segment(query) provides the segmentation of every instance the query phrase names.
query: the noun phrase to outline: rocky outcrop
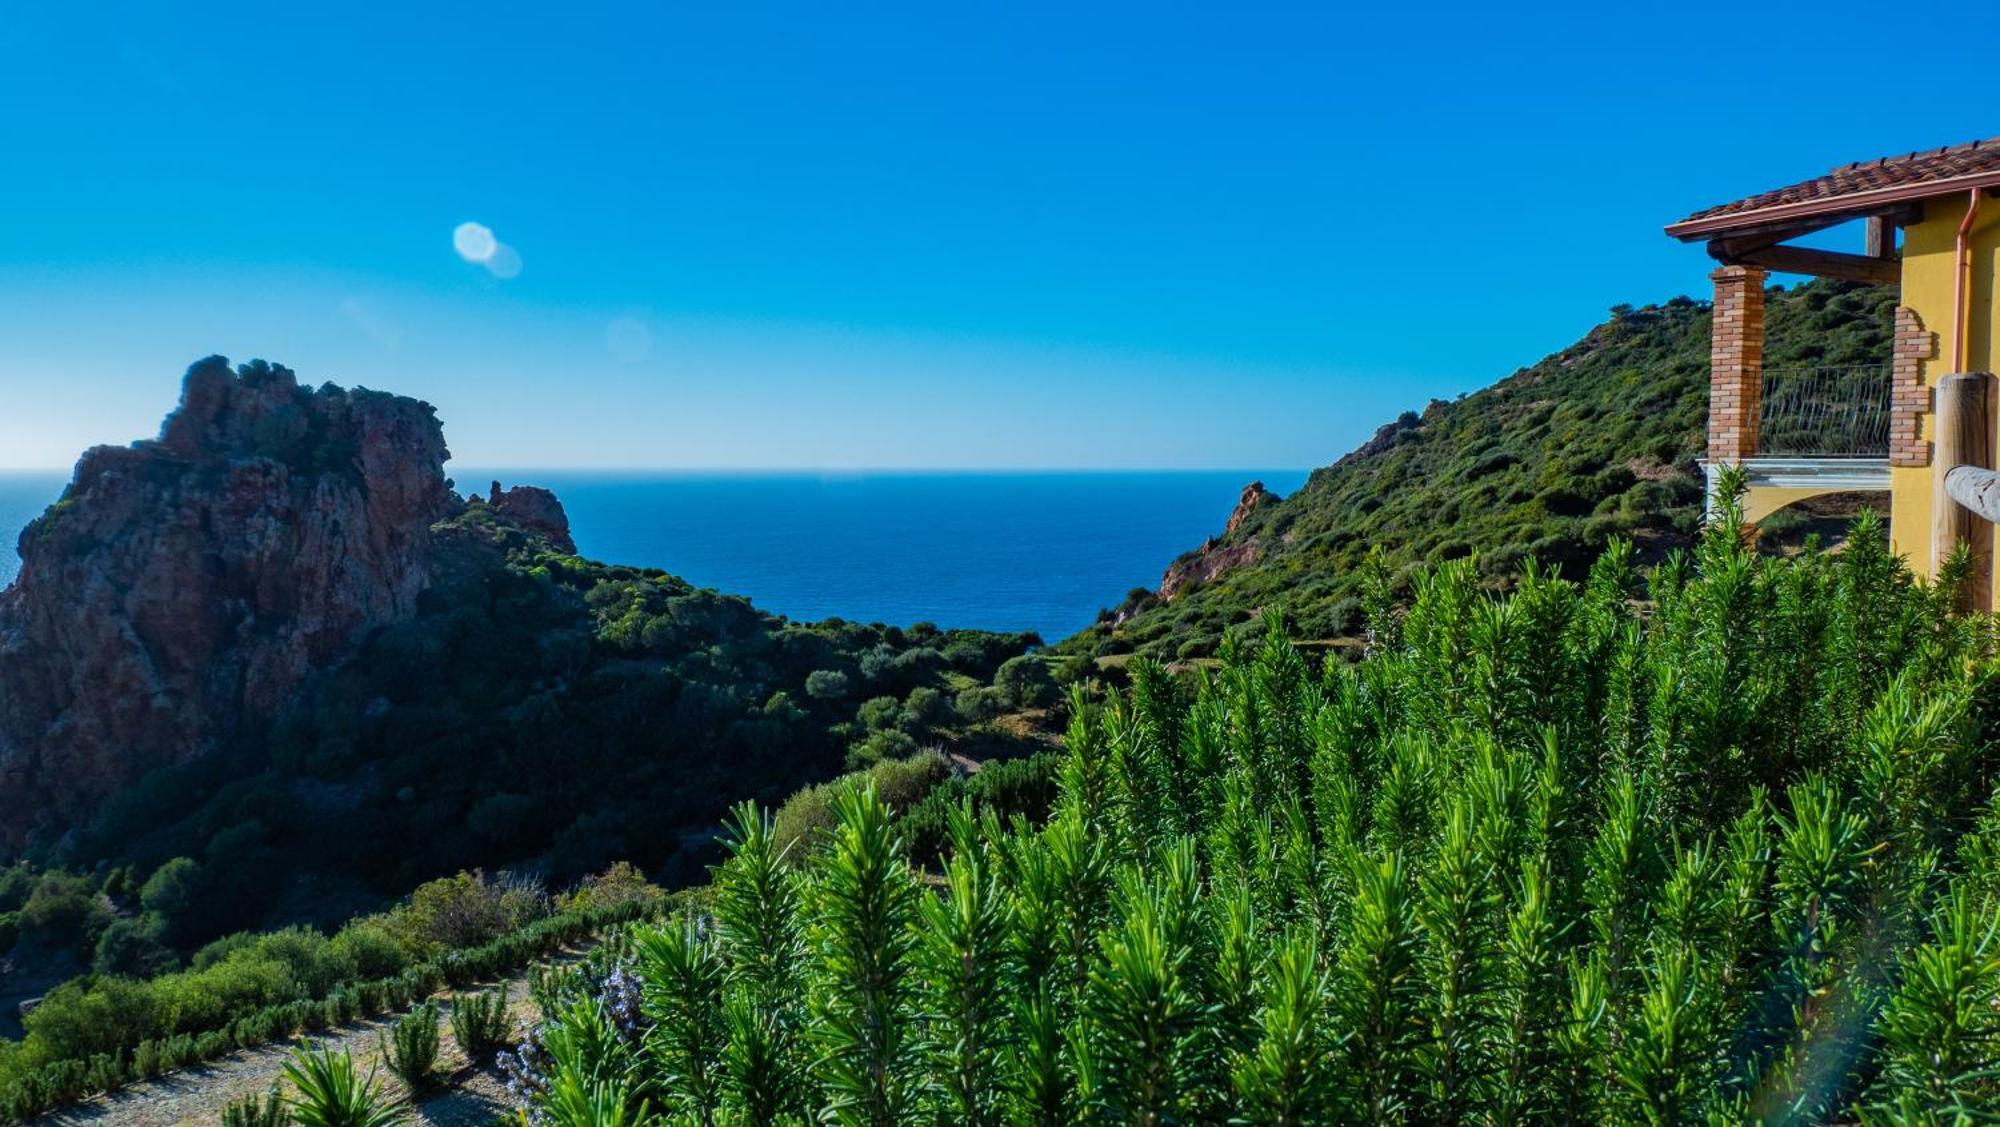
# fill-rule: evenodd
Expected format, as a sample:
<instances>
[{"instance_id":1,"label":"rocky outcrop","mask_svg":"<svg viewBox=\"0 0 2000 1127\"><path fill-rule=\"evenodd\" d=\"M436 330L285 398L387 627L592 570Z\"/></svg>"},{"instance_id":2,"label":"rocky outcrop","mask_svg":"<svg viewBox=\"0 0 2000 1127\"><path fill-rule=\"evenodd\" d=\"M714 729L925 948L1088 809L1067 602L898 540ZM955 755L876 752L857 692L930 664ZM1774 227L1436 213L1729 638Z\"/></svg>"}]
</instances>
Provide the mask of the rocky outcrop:
<instances>
[{"instance_id":1,"label":"rocky outcrop","mask_svg":"<svg viewBox=\"0 0 2000 1127\"><path fill-rule=\"evenodd\" d=\"M1158 597L1163 600L1170 600L1189 588L1207 583L1232 569L1255 561L1262 552L1261 540L1239 536L1255 511L1261 507L1279 500L1278 495L1267 490L1261 481L1252 481L1243 491L1225 526L1222 536L1209 538L1200 549L1183 556L1168 567L1158 587Z\"/></svg>"},{"instance_id":2,"label":"rocky outcrop","mask_svg":"<svg viewBox=\"0 0 2000 1127\"><path fill-rule=\"evenodd\" d=\"M300 387L290 370L258 362L235 369L216 356L188 370L180 407L169 416L157 440L87 451L61 499L21 533L21 573L0 598L0 842L18 847L35 828L73 825L106 796L154 769L203 755L277 715L312 673L344 658L374 628L411 616L432 572L431 525L459 508L441 468L449 455L430 405L374 391Z\"/></svg>"},{"instance_id":3,"label":"rocky outcrop","mask_svg":"<svg viewBox=\"0 0 2000 1127\"><path fill-rule=\"evenodd\" d=\"M530 531L546 537L552 546L565 553L575 554L576 548L570 534L566 513L555 494L542 487L519 485L503 490L499 482L493 481L486 502L502 517Z\"/></svg>"},{"instance_id":4,"label":"rocky outcrop","mask_svg":"<svg viewBox=\"0 0 2000 1127\"><path fill-rule=\"evenodd\" d=\"M1267 503L1278 500L1277 496L1266 489L1262 481L1254 481L1245 487L1225 526L1223 537L1226 539L1236 534L1248 521L1257 508Z\"/></svg>"}]
</instances>

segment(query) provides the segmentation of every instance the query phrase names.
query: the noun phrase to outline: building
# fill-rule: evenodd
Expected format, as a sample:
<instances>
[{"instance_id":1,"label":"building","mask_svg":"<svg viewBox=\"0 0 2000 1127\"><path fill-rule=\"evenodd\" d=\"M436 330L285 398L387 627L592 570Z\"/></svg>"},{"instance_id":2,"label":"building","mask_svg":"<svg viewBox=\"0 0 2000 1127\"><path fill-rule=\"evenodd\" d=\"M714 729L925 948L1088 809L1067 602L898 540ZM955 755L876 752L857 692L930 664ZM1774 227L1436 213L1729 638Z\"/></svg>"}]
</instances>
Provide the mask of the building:
<instances>
[{"instance_id":1,"label":"building","mask_svg":"<svg viewBox=\"0 0 2000 1127\"><path fill-rule=\"evenodd\" d=\"M1982 563L1977 605L1990 606L1994 526L1954 508L1941 483L1952 462L1991 466L1994 396L1980 391L1992 380L1956 381L1948 388L1952 421L1964 394L1973 394L1966 451L1956 424L1944 433L1945 457L1940 459L1939 385L1947 374L1994 372L2000 286L2000 139L1846 165L1821 176L1698 212L1665 230L1682 241L1702 241L1716 261L1707 456L1711 482L1722 464L1742 466L1749 484L1744 515L1753 521L1809 496L1857 489L1889 492L1891 541L1917 572L1931 574L1954 538L1967 540ZM1763 362L1763 309L1767 274L1776 271L1899 286L1892 355L1879 369L1766 371ZM1857 220L1864 225L1859 254L1798 245L1793 240ZM1801 416L1812 416L1814 427L1797 426Z\"/></svg>"}]
</instances>

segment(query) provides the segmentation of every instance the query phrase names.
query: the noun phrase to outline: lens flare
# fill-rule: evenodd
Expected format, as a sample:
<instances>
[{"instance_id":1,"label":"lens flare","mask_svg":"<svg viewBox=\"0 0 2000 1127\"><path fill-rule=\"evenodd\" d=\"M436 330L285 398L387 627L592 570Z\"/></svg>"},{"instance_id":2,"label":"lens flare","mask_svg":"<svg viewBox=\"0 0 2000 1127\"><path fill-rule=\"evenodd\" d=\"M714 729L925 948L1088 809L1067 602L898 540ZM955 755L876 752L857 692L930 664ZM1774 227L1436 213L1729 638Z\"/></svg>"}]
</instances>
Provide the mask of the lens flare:
<instances>
[{"instance_id":1,"label":"lens flare","mask_svg":"<svg viewBox=\"0 0 2000 1127\"><path fill-rule=\"evenodd\" d=\"M464 260L471 263L485 264L493 258L500 245L491 229L480 223L468 221L457 226L453 233L453 247Z\"/></svg>"}]
</instances>

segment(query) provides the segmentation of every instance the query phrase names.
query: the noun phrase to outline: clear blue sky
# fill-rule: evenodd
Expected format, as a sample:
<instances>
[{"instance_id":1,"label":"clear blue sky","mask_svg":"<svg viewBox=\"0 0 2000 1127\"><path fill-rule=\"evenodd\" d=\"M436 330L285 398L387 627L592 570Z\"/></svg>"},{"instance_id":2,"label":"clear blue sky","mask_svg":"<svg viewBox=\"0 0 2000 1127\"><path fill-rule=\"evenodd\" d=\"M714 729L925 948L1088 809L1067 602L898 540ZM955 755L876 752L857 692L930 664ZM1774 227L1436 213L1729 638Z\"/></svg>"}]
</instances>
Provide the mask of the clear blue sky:
<instances>
[{"instance_id":1,"label":"clear blue sky","mask_svg":"<svg viewBox=\"0 0 2000 1127\"><path fill-rule=\"evenodd\" d=\"M84 445L153 434L187 363L209 352L287 362L306 378L386 388L435 402L460 463L525 466L1261 467L1325 464L1398 410L1481 386L1573 340L1613 305L1706 290L1704 255L1664 239L1659 226L1697 207L1820 172L1835 162L2000 134L1990 88L1992 15L1946 39L1873 5L1591 6L1535 12L1528 6L1340 5L589 4L360 4L16 4L0 33L0 466L67 466ZM481 223L505 249L483 264L456 253L454 230Z\"/></svg>"}]
</instances>

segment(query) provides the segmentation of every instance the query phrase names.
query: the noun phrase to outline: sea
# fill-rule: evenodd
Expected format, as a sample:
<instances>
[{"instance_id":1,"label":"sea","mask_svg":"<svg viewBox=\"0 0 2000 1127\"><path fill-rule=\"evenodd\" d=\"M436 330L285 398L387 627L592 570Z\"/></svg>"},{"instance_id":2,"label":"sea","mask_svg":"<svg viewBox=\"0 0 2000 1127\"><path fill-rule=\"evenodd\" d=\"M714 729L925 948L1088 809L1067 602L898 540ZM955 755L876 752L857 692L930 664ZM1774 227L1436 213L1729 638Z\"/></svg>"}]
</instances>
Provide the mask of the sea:
<instances>
[{"instance_id":1,"label":"sea","mask_svg":"<svg viewBox=\"0 0 2000 1127\"><path fill-rule=\"evenodd\" d=\"M855 621L1033 631L1051 643L1093 623L1100 609L1118 604L1132 587L1156 585L1167 563L1221 530L1244 485L1255 479L1282 495L1304 483L1306 470L999 472L773 472L510 470L447 466L461 491L484 491L490 481L547 486L563 500L580 553L605 562L662 568L698 585L747 596L762 609L805 622L835 616ZM61 494L67 474L0 472L0 585L11 582L20 565L15 548L21 528Z\"/></svg>"}]
</instances>

